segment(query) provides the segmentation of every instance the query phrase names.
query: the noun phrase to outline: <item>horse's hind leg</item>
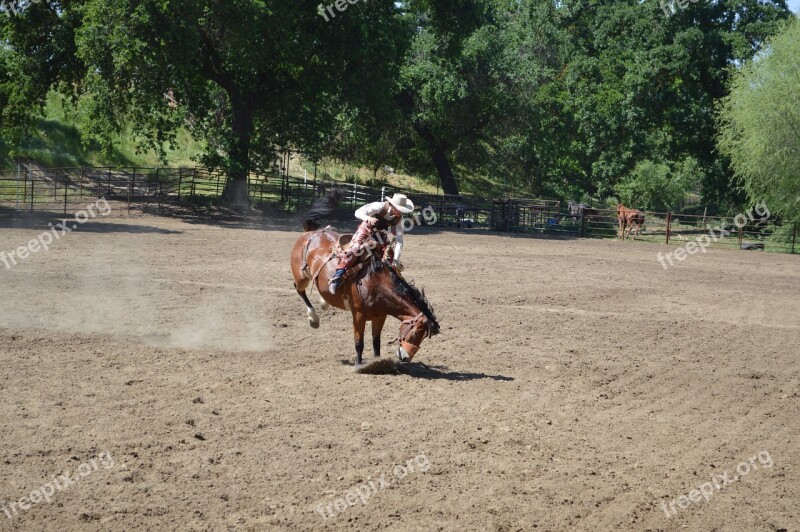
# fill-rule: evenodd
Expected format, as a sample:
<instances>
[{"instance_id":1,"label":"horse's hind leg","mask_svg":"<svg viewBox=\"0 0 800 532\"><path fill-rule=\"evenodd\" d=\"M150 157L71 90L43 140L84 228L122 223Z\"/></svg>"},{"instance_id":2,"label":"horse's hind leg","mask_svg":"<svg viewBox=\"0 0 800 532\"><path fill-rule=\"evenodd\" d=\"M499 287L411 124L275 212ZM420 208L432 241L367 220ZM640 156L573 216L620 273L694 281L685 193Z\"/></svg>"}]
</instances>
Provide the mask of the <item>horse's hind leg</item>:
<instances>
[{"instance_id":1,"label":"horse's hind leg","mask_svg":"<svg viewBox=\"0 0 800 532\"><path fill-rule=\"evenodd\" d=\"M375 357L380 357L381 343L381 333L387 317L383 316L382 318L376 318L372 320L372 331L373 353Z\"/></svg>"},{"instance_id":2,"label":"horse's hind leg","mask_svg":"<svg viewBox=\"0 0 800 532\"><path fill-rule=\"evenodd\" d=\"M316 311L313 307L305 292L305 286L302 290L298 286L296 282L295 284L296 290L306 305L307 309L307 315L310 326L315 329L319 327L319 317Z\"/></svg>"}]
</instances>

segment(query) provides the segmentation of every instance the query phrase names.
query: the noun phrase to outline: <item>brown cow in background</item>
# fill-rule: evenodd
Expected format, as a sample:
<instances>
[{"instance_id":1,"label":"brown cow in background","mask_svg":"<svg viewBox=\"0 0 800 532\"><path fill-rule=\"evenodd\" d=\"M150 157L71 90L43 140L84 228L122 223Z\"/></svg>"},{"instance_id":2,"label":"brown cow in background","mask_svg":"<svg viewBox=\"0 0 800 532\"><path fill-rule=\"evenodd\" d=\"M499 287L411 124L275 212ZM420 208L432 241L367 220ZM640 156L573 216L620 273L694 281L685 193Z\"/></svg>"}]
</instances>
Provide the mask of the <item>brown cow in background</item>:
<instances>
[{"instance_id":1,"label":"brown cow in background","mask_svg":"<svg viewBox=\"0 0 800 532\"><path fill-rule=\"evenodd\" d=\"M619 204L617 208L620 231L620 239L626 239L625 230L627 227L629 235L635 229L633 240L639 234L645 220L645 216L643 212L636 209L628 208L621 204Z\"/></svg>"}]
</instances>

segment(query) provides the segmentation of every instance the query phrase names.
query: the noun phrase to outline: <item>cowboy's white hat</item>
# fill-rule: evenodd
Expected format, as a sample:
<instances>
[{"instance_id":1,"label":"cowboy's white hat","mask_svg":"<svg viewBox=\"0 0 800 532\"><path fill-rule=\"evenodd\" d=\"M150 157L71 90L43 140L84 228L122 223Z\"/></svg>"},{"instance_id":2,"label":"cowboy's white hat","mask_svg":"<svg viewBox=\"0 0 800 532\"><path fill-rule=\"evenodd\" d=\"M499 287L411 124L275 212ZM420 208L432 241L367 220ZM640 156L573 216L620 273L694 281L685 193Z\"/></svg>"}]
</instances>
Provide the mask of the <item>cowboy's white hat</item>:
<instances>
[{"instance_id":1,"label":"cowboy's white hat","mask_svg":"<svg viewBox=\"0 0 800 532\"><path fill-rule=\"evenodd\" d=\"M386 201L390 202L394 207L398 209L401 213L406 214L411 212L415 209L413 202L407 198L404 194L397 193L390 197L386 196Z\"/></svg>"}]
</instances>

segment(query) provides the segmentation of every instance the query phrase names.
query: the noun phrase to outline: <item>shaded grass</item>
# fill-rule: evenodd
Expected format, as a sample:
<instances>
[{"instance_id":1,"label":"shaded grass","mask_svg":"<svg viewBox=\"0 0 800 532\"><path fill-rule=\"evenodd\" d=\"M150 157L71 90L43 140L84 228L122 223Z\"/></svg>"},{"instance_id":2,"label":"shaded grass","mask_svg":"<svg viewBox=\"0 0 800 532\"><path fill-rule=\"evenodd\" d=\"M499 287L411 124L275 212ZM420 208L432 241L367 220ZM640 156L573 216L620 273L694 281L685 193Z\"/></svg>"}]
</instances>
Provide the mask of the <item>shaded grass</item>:
<instances>
[{"instance_id":1,"label":"shaded grass","mask_svg":"<svg viewBox=\"0 0 800 532\"><path fill-rule=\"evenodd\" d=\"M138 166L145 167L168 166L194 166L203 149L203 144L197 141L184 129L178 131L175 143L167 147L166 161L160 161L156 152L152 150L143 150L139 148L136 138L127 130L116 135L112 140L112 153L106 154L96 142L87 142L83 139L78 126L83 120L80 109L66 102L62 95L52 92L48 96L43 115L36 122L32 133L24 139L20 148L14 155L16 160L28 160L42 166L51 168L85 166ZM8 148L0 141L0 166L11 169L14 165L8 154Z\"/></svg>"}]
</instances>

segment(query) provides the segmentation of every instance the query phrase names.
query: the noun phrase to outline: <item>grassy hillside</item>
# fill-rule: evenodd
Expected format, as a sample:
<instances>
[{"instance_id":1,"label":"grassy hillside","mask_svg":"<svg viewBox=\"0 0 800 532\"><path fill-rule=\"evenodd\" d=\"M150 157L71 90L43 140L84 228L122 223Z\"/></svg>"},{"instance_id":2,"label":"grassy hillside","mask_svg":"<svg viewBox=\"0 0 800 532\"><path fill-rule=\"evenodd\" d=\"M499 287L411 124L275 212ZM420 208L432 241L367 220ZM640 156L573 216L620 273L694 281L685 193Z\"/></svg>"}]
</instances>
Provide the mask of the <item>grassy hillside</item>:
<instances>
[{"instance_id":1,"label":"grassy hillside","mask_svg":"<svg viewBox=\"0 0 800 532\"><path fill-rule=\"evenodd\" d=\"M390 172L383 168L376 173L369 169L356 167L330 159L324 159L316 166L317 176L323 178L378 187L385 185L426 193L442 193L435 176L424 178L397 172ZM488 196L499 196L505 193L515 197L526 197L530 195L526 190L508 186L489 177L463 173L456 169L460 193ZM292 158L290 165L290 175L303 177L304 172L310 177L314 172L314 163L301 158Z\"/></svg>"},{"instance_id":2,"label":"grassy hillside","mask_svg":"<svg viewBox=\"0 0 800 532\"><path fill-rule=\"evenodd\" d=\"M24 140L22 147L16 155L19 159L32 161L42 166L53 168L58 167L91 166L140 166L144 167L163 166L193 166L197 164L194 160L202 150L202 145L193 139L187 131L183 130L178 133L176 145L167 150L167 164L159 163L157 154L151 150L141 151L137 149L136 142L132 135L125 133L120 134L114 140L114 150L110 157L104 155L97 144L83 142L78 127L81 117L76 109L59 95L50 93L43 114L37 121L35 131L32 135ZM13 167L13 162L8 159L7 155L0 145L0 152L7 156L0 163L4 167Z\"/></svg>"},{"instance_id":3,"label":"grassy hillside","mask_svg":"<svg viewBox=\"0 0 800 532\"><path fill-rule=\"evenodd\" d=\"M153 150L139 151L131 134L122 133L113 140L114 149L111 156L104 155L98 145L91 142L87 143L82 139L78 126L82 119L80 111L58 94L50 93L43 114L37 121L34 133L25 140L16 158L49 168L87 166L135 166L144 167L167 166L194 166L203 148L186 130L179 131L175 145L168 148L166 164L160 161ZM375 173L370 169L355 167L332 159L323 159L316 167L318 178L375 186L390 185L395 187L429 193L441 192L435 177L423 178L382 169ZM499 195L505 190L504 185L484 176L459 175L459 186L463 194ZM314 163L299 156L291 158L290 174L298 177L313 176L315 168ZM14 162L9 159L0 138L0 168L14 168ZM508 190L514 196L526 196L525 190Z\"/></svg>"}]
</instances>

